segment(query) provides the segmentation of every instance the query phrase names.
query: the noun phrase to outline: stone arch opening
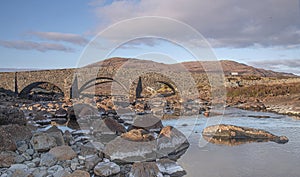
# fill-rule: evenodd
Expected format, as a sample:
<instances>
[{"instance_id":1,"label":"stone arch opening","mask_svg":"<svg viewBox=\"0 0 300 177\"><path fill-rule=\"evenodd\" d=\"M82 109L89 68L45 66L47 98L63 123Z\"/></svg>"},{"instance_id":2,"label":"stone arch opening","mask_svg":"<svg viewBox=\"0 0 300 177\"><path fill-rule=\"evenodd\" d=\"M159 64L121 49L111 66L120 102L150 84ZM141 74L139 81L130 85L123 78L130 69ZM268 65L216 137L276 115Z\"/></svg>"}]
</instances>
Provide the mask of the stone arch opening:
<instances>
[{"instance_id":1,"label":"stone arch opening","mask_svg":"<svg viewBox=\"0 0 300 177\"><path fill-rule=\"evenodd\" d=\"M172 92L162 93L160 94L165 97L171 96L176 94L176 89L175 88L171 83L163 81L156 81L156 83L159 83L165 85L163 86L168 86L164 88L165 90L170 89L171 91Z\"/></svg>"},{"instance_id":2,"label":"stone arch opening","mask_svg":"<svg viewBox=\"0 0 300 177\"><path fill-rule=\"evenodd\" d=\"M30 84L23 88L19 94L19 97L33 100L40 101L48 101L59 100L64 98L64 93L62 89L58 86L52 83L48 82L41 81L39 82L35 82Z\"/></svg>"},{"instance_id":3,"label":"stone arch opening","mask_svg":"<svg viewBox=\"0 0 300 177\"><path fill-rule=\"evenodd\" d=\"M129 100L132 104L135 111L139 114L144 114L150 111L154 115L163 119L167 119L171 117L176 118L182 114L182 106L180 101L181 99L181 94L178 90L178 87L172 79L171 77L165 74L154 72L149 72L147 73L143 73L133 80L130 86L130 95ZM140 85L142 85L140 89L141 91L140 97L137 97L135 93L136 89Z\"/></svg>"},{"instance_id":4,"label":"stone arch opening","mask_svg":"<svg viewBox=\"0 0 300 177\"><path fill-rule=\"evenodd\" d=\"M84 83L78 90L78 94L81 95L83 94L83 92L89 89L94 87L94 93L92 94L99 95L108 95L112 94L111 91L111 84L114 82L118 84L121 88L127 92L127 88L119 82L113 79L114 78L106 77L99 77L92 79ZM105 85L107 86L104 88L97 88L97 86L102 86ZM99 89L102 89L102 91L99 91Z\"/></svg>"},{"instance_id":5,"label":"stone arch opening","mask_svg":"<svg viewBox=\"0 0 300 177\"><path fill-rule=\"evenodd\" d=\"M173 82L168 76L158 73L153 73L152 72L141 75L142 88L139 89L143 90L141 92L141 97L145 98L150 97L167 97L177 95L178 93L176 85ZM133 94L136 92L136 88L138 85L140 81L136 78L132 83L130 86L130 94L131 100L137 99L134 96L137 94Z\"/></svg>"}]
</instances>

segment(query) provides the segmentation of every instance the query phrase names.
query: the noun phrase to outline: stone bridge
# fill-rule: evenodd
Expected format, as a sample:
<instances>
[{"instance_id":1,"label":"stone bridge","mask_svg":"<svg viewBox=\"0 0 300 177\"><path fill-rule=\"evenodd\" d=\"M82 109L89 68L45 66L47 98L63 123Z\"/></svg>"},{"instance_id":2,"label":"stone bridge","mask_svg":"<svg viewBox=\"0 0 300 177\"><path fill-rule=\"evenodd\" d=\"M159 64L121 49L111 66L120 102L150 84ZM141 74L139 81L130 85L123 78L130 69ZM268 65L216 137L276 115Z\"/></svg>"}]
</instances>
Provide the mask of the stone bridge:
<instances>
[{"instance_id":1,"label":"stone bridge","mask_svg":"<svg viewBox=\"0 0 300 177\"><path fill-rule=\"evenodd\" d=\"M70 95L70 89L72 85L74 69L63 69L59 70L45 70L33 71L11 72L4 72L0 73L0 77L1 79L0 84L0 88L5 88L3 89L14 91L16 94L21 95L25 95L31 91L31 89L32 89L44 83L49 83L54 85L58 87L63 93L65 97L69 97Z\"/></svg>"},{"instance_id":2,"label":"stone bridge","mask_svg":"<svg viewBox=\"0 0 300 177\"><path fill-rule=\"evenodd\" d=\"M85 90L98 84L110 82L115 83L123 89L122 93L125 94L136 95L136 88L139 83L139 78L141 78L143 89L156 82L165 84L173 90L174 94L181 92L180 94L189 94L193 91L191 89L186 83L194 84L189 81L191 78L190 74L183 75L179 73L169 71L166 73L154 71L153 72L144 70L128 69L129 68L123 70L112 68L104 68L90 67L91 68L69 69L45 70L33 71L11 72L4 72L0 73L0 88L13 91L20 96L25 96L34 88L43 83L49 83L58 87L64 95L66 99L77 97Z\"/></svg>"}]
</instances>

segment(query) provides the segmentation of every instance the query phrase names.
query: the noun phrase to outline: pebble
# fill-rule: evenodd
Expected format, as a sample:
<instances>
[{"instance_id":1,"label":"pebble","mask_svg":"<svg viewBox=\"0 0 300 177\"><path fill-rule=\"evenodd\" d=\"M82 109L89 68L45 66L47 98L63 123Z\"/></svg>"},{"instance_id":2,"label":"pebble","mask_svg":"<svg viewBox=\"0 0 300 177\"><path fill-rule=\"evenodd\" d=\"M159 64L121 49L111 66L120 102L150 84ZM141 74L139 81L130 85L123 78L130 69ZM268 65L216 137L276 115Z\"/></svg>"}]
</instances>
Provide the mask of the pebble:
<instances>
[{"instance_id":1,"label":"pebble","mask_svg":"<svg viewBox=\"0 0 300 177\"><path fill-rule=\"evenodd\" d=\"M22 142L18 142L17 145L17 150L22 153L24 153L28 148L28 146L25 141L20 141Z\"/></svg>"},{"instance_id":2,"label":"pebble","mask_svg":"<svg viewBox=\"0 0 300 177\"><path fill-rule=\"evenodd\" d=\"M64 170L59 170L54 173L53 176L54 177L64 177L70 174L68 173L70 172L68 172L63 169Z\"/></svg>"},{"instance_id":3,"label":"pebble","mask_svg":"<svg viewBox=\"0 0 300 177\"><path fill-rule=\"evenodd\" d=\"M32 149L27 149L26 152L28 154L31 156L34 154L34 150Z\"/></svg>"},{"instance_id":4,"label":"pebble","mask_svg":"<svg viewBox=\"0 0 300 177\"><path fill-rule=\"evenodd\" d=\"M15 158L15 163L20 163L20 164L24 162L25 160L25 158L21 155L17 155Z\"/></svg>"},{"instance_id":5,"label":"pebble","mask_svg":"<svg viewBox=\"0 0 300 177\"><path fill-rule=\"evenodd\" d=\"M63 167L59 165L55 165L53 166L49 168L48 168L47 172L49 173L47 174L53 174L57 171L63 170Z\"/></svg>"}]
</instances>

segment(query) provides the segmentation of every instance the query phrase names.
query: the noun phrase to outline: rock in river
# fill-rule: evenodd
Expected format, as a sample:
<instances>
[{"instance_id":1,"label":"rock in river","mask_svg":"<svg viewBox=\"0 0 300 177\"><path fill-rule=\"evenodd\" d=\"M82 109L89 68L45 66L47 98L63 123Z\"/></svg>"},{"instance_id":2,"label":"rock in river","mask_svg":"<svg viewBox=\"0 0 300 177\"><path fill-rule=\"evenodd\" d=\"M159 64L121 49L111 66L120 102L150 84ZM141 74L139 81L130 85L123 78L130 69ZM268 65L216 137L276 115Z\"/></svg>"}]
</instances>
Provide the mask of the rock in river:
<instances>
[{"instance_id":1,"label":"rock in river","mask_svg":"<svg viewBox=\"0 0 300 177\"><path fill-rule=\"evenodd\" d=\"M168 159L161 159L157 161L156 164L158 167L160 171L161 172L165 175L167 175L179 177L186 175L186 171L176 162Z\"/></svg>"},{"instance_id":2,"label":"rock in river","mask_svg":"<svg viewBox=\"0 0 300 177\"><path fill-rule=\"evenodd\" d=\"M160 131L163 127L161 119L152 115L153 114L145 114L147 115L136 116L134 120L133 127L136 128L140 128L151 131L156 130Z\"/></svg>"},{"instance_id":3,"label":"rock in river","mask_svg":"<svg viewBox=\"0 0 300 177\"><path fill-rule=\"evenodd\" d=\"M283 144L288 142L288 138L285 136L277 136L267 131L266 131L259 129L250 128L232 125L229 125L222 124L218 125L215 125L207 127L203 130L202 135L205 137L209 137L217 139L225 140L232 139L238 139L236 140L243 139L247 139L251 140L255 139L259 141L270 140L268 141L273 141L277 143Z\"/></svg>"},{"instance_id":4,"label":"rock in river","mask_svg":"<svg viewBox=\"0 0 300 177\"><path fill-rule=\"evenodd\" d=\"M175 128L167 126L162 129L162 132L167 132L166 136L161 134L158 138L151 141L136 141L128 140L122 137L118 137L111 141L107 144L104 150L105 155L109 156L113 161L129 163L140 161L153 161L160 158L165 157L176 160L186 151L189 146L189 144L185 136L180 131ZM168 131L163 130L168 128Z\"/></svg>"}]
</instances>

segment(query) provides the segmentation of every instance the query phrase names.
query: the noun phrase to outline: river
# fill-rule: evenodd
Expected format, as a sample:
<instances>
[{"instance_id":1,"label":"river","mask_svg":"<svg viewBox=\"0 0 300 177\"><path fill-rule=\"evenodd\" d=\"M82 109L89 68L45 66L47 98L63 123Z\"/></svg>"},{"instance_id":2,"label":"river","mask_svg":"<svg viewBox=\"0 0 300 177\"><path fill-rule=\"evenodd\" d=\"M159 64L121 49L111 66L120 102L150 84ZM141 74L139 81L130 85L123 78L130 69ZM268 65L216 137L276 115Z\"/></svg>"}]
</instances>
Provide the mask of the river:
<instances>
[{"instance_id":1,"label":"river","mask_svg":"<svg viewBox=\"0 0 300 177\"><path fill-rule=\"evenodd\" d=\"M289 142L285 144L278 144L274 142L262 142L248 143L236 146L220 145L208 143L201 137L201 133L206 124L208 119L203 117L195 118L186 118L178 120L168 120L164 121L164 125L170 125L174 126L183 132L187 136L190 143L191 144L188 150L179 160L179 164L183 166L187 173L186 177L272 177L300 177L300 120L296 120L288 116L274 114L272 113L248 111L230 108L225 110L224 115L212 118L221 123L262 129L270 132L276 135L284 135L289 138ZM270 118L253 118L256 116L266 116Z\"/></svg>"}]
</instances>

